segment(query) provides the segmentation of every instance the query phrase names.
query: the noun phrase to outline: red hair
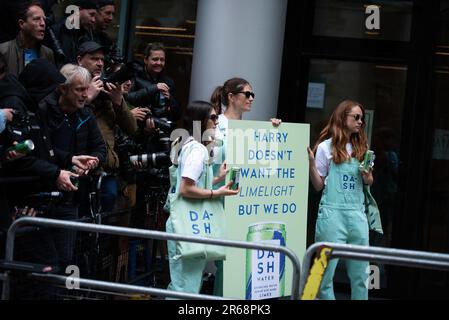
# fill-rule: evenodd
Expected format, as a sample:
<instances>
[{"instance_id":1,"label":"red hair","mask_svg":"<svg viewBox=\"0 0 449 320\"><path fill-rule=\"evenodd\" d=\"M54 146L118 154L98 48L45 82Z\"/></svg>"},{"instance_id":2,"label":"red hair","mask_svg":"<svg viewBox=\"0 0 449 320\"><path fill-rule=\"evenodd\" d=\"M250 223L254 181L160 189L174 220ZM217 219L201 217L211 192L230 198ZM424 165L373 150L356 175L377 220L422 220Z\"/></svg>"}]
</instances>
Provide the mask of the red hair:
<instances>
[{"instance_id":1,"label":"red hair","mask_svg":"<svg viewBox=\"0 0 449 320\"><path fill-rule=\"evenodd\" d=\"M350 156L356 158L360 161L362 161L367 150L368 149L367 138L364 130L361 130L348 136L346 129L345 131L346 123L346 118L353 108L358 106L362 111L364 119L365 115L365 109L360 103L349 100L345 100L340 103L334 111L330 118L328 123L324 129L321 132L313 150L315 153L319 144L326 139L332 138L332 155L334 163L339 164L348 160L346 149L346 145L348 142L352 144L353 152ZM366 126L363 122L362 129Z\"/></svg>"}]
</instances>

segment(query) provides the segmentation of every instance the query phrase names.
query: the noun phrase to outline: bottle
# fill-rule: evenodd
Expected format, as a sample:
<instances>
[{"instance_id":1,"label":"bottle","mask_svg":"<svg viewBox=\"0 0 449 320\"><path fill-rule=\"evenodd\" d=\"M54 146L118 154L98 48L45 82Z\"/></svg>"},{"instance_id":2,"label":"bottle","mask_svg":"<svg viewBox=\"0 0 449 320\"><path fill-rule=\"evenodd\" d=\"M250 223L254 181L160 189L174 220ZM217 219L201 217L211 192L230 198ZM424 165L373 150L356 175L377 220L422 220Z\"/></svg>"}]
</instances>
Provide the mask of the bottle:
<instances>
[{"instance_id":1,"label":"bottle","mask_svg":"<svg viewBox=\"0 0 449 320\"><path fill-rule=\"evenodd\" d=\"M7 149L8 152L14 151L25 154L31 152L35 148L34 144L32 140L26 140L13 146Z\"/></svg>"}]
</instances>

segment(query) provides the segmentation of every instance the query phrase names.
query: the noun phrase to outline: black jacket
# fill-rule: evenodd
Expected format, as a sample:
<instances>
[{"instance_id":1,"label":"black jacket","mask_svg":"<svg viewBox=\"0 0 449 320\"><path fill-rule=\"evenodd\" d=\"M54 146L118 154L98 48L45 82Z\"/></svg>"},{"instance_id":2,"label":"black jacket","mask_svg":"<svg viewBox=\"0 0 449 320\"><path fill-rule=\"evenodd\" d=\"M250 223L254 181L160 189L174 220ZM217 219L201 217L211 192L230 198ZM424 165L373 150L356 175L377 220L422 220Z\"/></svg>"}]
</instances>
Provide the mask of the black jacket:
<instances>
[{"instance_id":1,"label":"black jacket","mask_svg":"<svg viewBox=\"0 0 449 320\"><path fill-rule=\"evenodd\" d=\"M178 121L181 117L181 110L176 98L176 94L175 85L172 79L166 76L164 72L160 74L158 78L155 78L148 74L142 64L134 63L134 66L136 70L136 74L133 85L127 97L127 101L129 101L131 105L142 107L149 106L154 116L159 117L165 117L172 121ZM160 93L157 87L157 83L166 83L170 89L170 101L167 102L169 109L160 106Z\"/></svg>"},{"instance_id":2,"label":"black jacket","mask_svg":"<svg viewBox=\"0 0 449 320\"><path fill-rule=\"evenodd\" d=\"M14 161L4 163L3 166L8 175L13 176L36 176L50 182L55 182L60 173L60 169L56 164L56 157L46 130L45 126L43 126L36 112L36 105L22 86L13 75L7 75L4 79L0 80L0 108L12 108L19 112L22 116L29 117L29 121L32 129L29 133L29 137L17 136L10 130L6 130L1 134L2 144L9 144L14 140L20 142L26 139L31 139L35 145L35 149L30 155ZM15 115L14 119L18 119L19 115ZM15 127L15 120L12 127Z\"/></svg>"},{"instance_id":3,"label":"black jacket","mask_svg":"<svg viewBox=\"0 0 449 320\"><path fill-rule=\"evenodd\" d=\"M76 133L74 146L72 152L65 152L58 149L58 161L69 166L72 156L79 155L88 155L98 157L100 165L106 161L106 147L100 131L97 125L95 117L88 107L77 111L78 125ZM44 99L39 103L39 113L45 125L48 129L50 137L55 133L55 129L58 128L64 119L64 115L61 111L58 105L59 94L55 91Z\"/></svg>"},{"instance_id":4,"label":"black jacket","mask_svg":"<svg viewBox=\"0 0 449 320\"><path fill-rule=\"evenodd\" d=\"M62 67L63 65L68 63L77 64L76 58L79 46L83 41L93 40L93 37L91 31L87 31L82 28L78 29L68 29L65 24L66 22L66 16L55 24L50 28L53 30L56 37L59 41L59 44L64 53L66 58L65 61L61 61L61 58L55 56L57 66ZM51 48L55 51L54 45L49 38L46 38L45 43Z\"/></svg>"}]
</instances>

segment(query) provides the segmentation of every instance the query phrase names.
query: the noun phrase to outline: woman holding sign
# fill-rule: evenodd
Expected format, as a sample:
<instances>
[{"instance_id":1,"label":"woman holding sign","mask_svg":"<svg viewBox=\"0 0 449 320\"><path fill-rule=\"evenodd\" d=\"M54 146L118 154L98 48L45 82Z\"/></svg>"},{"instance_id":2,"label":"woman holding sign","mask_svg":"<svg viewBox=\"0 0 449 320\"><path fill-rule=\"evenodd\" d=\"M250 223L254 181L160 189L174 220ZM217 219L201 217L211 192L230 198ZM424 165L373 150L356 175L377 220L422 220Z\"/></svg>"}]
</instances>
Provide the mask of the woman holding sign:
<instances>
[{"instance_id":1,"label":"woman holding sign","mask_svg":"<svg viewBox=\"0 0 449 320\"><path fill-rule=\"evenodd\" d=\"M365 171L361 171L359 167L368 149L367 140L364 130L364 120L365 112L363 106L356 102L347 100L340 103L333 113L327 125L321 132L313 151L308 147L311 183L317 191L324 189L320 203L316 227L315 242L323 241L368 246L368 223L364 207L364 199L363 184L370 186L373 182L372 167ZM351 285L351 299L364 300L368 299L367 283L369 268L369 263L364 261L346 260L346 266ZM333 287L333 277L339 259L332 259L328 265L321 284L319 299L335 299Z\"/></svg>"},{"instance_id":2,"label":"woman holding sign","mask_svg":"<svg viewBox=\"0 0 449 320\"><path fill-rule=\"evenodd\" d=\"M197 125L201 130L201 137L206 138L208 130L212 136L215 134L217 116L216 112L209 102L195 101L188 106L186 112L184 121L190 137L184 141L179 156L178 161L177 174L180 179L177 183L175 194L178 208L184 198L191 199L195 199L195 201L203 202L207 199L212 199L224 196L237 195L240 190L232 190L229 188L232 182L216 190L212 190L212 185L221 181L225 178L225 173L223 170L218 177L214 178L212 171L208 150L205 145L211 142L206 142L202 143L194 139L193 135ZM199 293L201 288L203 271L207 261L203 258L184 258L181 256L175 241L168 241L168 248L171 282L168 289L176 291L191 293ZM170 216L166 224L166 231L172 233L176 232L175 218L173 214L174 203L170 203ZM200 225L192 225L193 232L191 233L201 235L199 232ZM192 202L184 201L187 204ZM207 137L205 140L210 141Z\"/></svg>"},{"instance_id":3,"label":"woman holding sign","mask_svg":"<svg viewBox=\"0 0 449 320\"><path fill-rule=\"evenodd\" d=\"M214 151L215 157L214 174L222 170L226 170L226 145L228 126L228 120L242 120L243 113L250 111L255 98L255 94L252 87L248 81L242 78L230 78L223 85L216 88L212 94L211 98L211 102L214 106L216 111L219 115L215 138L221 142L221 147L216 147ZM214 285L214 295L223 296L223 264L221 260L216 262L217 270ZM271 121L276 128L281 124L281 120L273 118ZM224 183L223 181L215 187L221 187Z\"/></svg>"}]
</instances>

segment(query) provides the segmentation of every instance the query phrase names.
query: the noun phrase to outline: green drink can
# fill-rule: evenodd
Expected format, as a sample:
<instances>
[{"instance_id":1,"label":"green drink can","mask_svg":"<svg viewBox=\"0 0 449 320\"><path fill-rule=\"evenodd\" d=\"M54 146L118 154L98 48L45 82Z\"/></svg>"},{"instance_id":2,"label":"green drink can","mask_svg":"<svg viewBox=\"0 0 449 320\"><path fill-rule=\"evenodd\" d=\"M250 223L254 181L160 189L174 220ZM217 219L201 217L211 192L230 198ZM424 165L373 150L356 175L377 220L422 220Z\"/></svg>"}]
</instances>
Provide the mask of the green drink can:
<instances>
[{"instance_id":1,"label":"green drink can","mask_svg":"<svg viewBox=\"0 0 449 320\"><path fill-rule=\"evenodd\" d=\"M360 166L360 169L364 171L368 172L369 169L373 164L375 158L374 151L371 150L367 150L365 154L364 159Z\"/></svg>"},{"instance_id":2,"label":"green drink can","mask_svg":"<svg viewBox=\"0 0 449 320\"><path fill-rule=\"evenodd\" d=\"M233 181L233 183L230 188L232 190L237 190L239 187L240 169L239 167L232 167L229 172L229 181Z\"/></svg>"},{"instance_id":3,"label":"green drink can","mask_svg":"<svg viewBox=\"0 0 449 320\"><path fill-rule=\"evenodd\" d=\"M285 290L285 253L260 250L249 250L246 251L246 300L258 300L276 298L284 296ZM249 226L247 237L247 241L257 242L272 245L277 245L286 246L286 228L284 223L278 222L261 222Z\"/></svg>"},{"instance_id":4,"label":"green drink can","mask_svg":"<svg viewBox=\"0 0 449 320\"><path fill-rule=\"evenodd\" d=\"M32 140L26 140L13 146L7 149L8 152L13 151L14 151L25 154L31 152L33 149L34 151L35 146Z\"/></svg>"}]
</instances>

